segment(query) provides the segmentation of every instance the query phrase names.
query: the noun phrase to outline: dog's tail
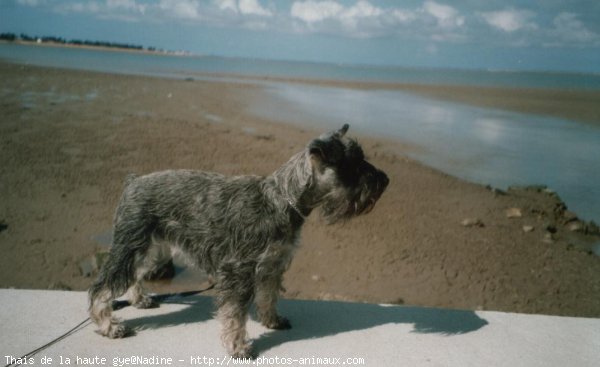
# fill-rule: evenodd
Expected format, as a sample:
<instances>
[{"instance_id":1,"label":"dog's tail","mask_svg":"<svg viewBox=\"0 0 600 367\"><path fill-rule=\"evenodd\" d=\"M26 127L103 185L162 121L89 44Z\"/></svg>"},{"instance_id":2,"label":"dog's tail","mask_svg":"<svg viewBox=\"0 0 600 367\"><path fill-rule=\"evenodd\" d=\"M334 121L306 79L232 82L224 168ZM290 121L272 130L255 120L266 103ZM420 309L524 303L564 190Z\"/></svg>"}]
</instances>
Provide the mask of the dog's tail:
<instances>
[{"instance_id":1,"label":"dog's tail","mask_svg":"<svg viewBox=\"0 0 600 367\"><path fill-rule=\"evenodd\" d=\"M136 259L142 258L149 246L149 239L148 222L143 210L140 206L133 204L128 189L138 176L134 174L128 174L124 181L124 190L114 217L114 231L111 249L107 259L104 263L95 282L90 286L89 293L90 309L94 307L94 302L99 298L112 300L124 294L134 282L136 267Z\"/></svg>"},{"instance_id":2,"label":"dog's tail","mask_svg":"<svg viewBox=\"0 0 600 367\"><path fill-rule=\"evenodd\" d=\"M145 228L131 229L127 231L122 230L120 223L117 223L112 246L108 257L104 263L96 280L89 289L90 307L100 294L103 294L103 298L115 299L123 294L132 286L136 279L137 262L141 261L148 250L150 243L150 233ZM142 223L140 227L146 227Z\"/></svg>"},{"instance_id":3,"label":"dog's tail","mask_svg":"<svg viewBox=\"0 0 600 367\"><path fill-rule=\"evenodd\" d=\"M113 244L110 252L100 271L96 280L91 286L89 290L90 311L93 313L94 305L98 303L109 303L116 298L124 294L134 283L136 279L136 263L142 260L150 244L149 232L144 228L144 224L140 222L140 228L125 230L122 228L131 222L124 220L120 223L116 223Z\"/></svg>"},{"instance_id":4,"label":"dog's tail","mask_svg":"<svg viewBox=\"0 0 600 367\"><path fill-rule=\"evenodd\" d=\"M112 317L113 305L114 300L125 293L133 283L135 272L134 266L135 260L135 251L129 250L127 245L115 246L114 243L107 260L103 265L97 279L91 286L88 292L89 298L89 313L90 317L99 327L98 332L102 335L112 338L119 338L127 335L129 332L125 326L120 324L117 320Z\"/></svg>"},{"instance_id":5,"label":"dog's tail","mask_svg":"<svg viewBox=\"0 0 600 367\"><path fill-rule=\"evenodd\" d=\"M92 284L88 292L89 298L89 313L90 317L99 327L98 332L102 335L112 338L119 338L129 334L129 330L112 317L113 305L115 299L125 293L134 283L135 277L136 247L123 244L119 245L116 241L113 246L106 262L104 263L96 281Z\"/></svg>"}]
</instances>

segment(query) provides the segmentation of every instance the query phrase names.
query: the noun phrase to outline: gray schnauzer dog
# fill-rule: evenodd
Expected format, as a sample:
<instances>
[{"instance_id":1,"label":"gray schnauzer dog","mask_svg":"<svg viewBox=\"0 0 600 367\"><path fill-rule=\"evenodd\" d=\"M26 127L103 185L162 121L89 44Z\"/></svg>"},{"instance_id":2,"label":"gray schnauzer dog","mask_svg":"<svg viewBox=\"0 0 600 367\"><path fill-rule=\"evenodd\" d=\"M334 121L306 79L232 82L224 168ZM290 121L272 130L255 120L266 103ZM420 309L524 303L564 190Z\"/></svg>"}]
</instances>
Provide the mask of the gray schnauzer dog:
<instances>
[{"instance_id":1,"label":"gray schnauzer dog","mask_svg":"<svg viewBox=\"0 0 600 367\"><path fill-rule=\"evenodd\" d=\"M282 278L296 248L301 228L306 218L315 208L320 207L324 218L329 224L371 211L389 182L386 174L366 161L362 149L356 141L344 137L349 127L347 123L339 130L324 134L310 142L304 150L296 154L285 164L268 177L242 176L228 177L220 174L188 170L163 171L129 179L120 200L114 219L114 238L109 257L89 291L91 319L99 326L99 333L112 339L129 335L129 330L111 315L113 300L127 292L130 303L140 308L156 307L155 301L143 292L142 281L145 275L171 259L171 249L180 251L196 265L207 271L215 280L217 317L222 323L222 342L233 357L251 357L251 343L247 340L246 323L250 306L254 301L258 320L269 329L286 329L291 327L289 321L277 313L276 304L282 285Z\"/></svg>"}]
</instances>

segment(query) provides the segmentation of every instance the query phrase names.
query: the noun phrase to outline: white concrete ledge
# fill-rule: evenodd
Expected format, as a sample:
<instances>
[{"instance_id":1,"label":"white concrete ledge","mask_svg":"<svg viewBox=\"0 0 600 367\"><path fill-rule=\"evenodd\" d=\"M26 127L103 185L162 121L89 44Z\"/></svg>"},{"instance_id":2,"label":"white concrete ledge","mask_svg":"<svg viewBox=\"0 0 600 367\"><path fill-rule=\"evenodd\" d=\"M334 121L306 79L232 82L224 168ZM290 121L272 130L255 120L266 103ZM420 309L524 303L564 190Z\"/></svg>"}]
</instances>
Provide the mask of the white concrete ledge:
<instances>
[{"instance_id":1,"label":"white concrete ledge","mask_svg":"<svg viewBox=\"0 0 600 367\"><path fill-rule=\"evenodd\" d=\"M319 365L316 358L339 358L339 365L396 366L541 366L600 366L600 319L593 319L515 314L481 311L465 311L412 307L333 302L282 300L279 306L280 312L291 320L294 329L283 331L269 331L254 321L249 321L249 332L259 356L253 365L283 365L295 359L293 365ZM137 356L148 358L171 358L173 366L205 365L211 362L227 364L228 358L220 343L218 322L212 318L212 299L203 295L165 302L158 309L140 310L129 307L115 312L137 330L137 335L119 340L111 340L94 333L95 325L88 324L67 338L33 356L34 365L41 366L44 357L52 358L51 366L64 366L67 358L76 366L76 358L106 358L105 366L121 365L126 357ZM83 292L73 292L0 289L0 355L3 359L1 365L9 363L5 356L18 357L47 343L87 318L87 295ZM143 363L125 363L124 366L139 366Z\"/></svg>"}]
</instances>

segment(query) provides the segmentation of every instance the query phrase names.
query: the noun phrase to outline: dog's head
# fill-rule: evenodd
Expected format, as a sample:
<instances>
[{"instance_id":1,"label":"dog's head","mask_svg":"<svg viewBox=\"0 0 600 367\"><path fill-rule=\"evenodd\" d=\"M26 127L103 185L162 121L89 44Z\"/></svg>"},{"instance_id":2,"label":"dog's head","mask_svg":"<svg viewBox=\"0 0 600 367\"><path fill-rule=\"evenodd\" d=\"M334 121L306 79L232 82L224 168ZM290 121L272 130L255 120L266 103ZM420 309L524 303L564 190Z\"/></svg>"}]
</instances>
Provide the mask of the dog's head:
<instances>
[{"instance_id":1,"label":"dog's head","mask_svg":"<svg viewBox=\"0 0 600 367\"><path fill-rule=\"evenodd\" d=\"M341 129L324 134L310 142L307 147L312 167L312 183L315 188L323 216L327 222L332 223L371 211L389 183L389 179L385 173L366 161L361 147L356 141L345 137L349 125L345 124Z\"/></svg>"}]
</instances>

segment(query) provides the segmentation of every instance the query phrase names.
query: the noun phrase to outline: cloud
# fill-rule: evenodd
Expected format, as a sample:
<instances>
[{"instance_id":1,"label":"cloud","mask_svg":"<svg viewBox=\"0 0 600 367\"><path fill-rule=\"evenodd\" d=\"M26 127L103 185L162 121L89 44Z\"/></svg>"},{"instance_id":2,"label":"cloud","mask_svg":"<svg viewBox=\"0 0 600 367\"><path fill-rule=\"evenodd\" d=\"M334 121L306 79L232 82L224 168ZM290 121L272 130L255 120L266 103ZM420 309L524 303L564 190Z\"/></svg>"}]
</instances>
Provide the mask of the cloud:
<instances>
[{"instance_id":1,"label":"cloud","mask_svg":"<svg viewBox=\"0 0 600 367\"><path fill-rule=\"evenodd\" d=\"M411 9L392 7L385 8L365 0L359 0L353 4L345 5L337 1L329 0L319 1L310 0L306 1L295 1L291 6L290 17L300 22L296 29L309 32L334 34L339 36L357 38L368 38L390 36L438 41L458 42L464 39L463 29L465 24L465 17L456 9L450 6L433 1L425 1L421 6Z\"/></svg>"},{"instance_id":2,"label":"cloud","mask_svg":"<svg viewBox=\"0 0 600 367\"><path fill-rule=\"evenodd\" d=\"M107 0L106 4L109 9L120 9L138 11L143 13L145 11L146 5L141 4L137 4L135 0Z\"/></svg>"},{"instance_id":3,"label":"cloud","mask_svg":"<svg viewBox=\"0 0 600 367\"><path fill-rule=\"evenodd\" d=\"M438 26L445 29L451 29L461 27L465 24L465 17L460 15L460 13L454 8L450 6L442 4L432 1L425 1L423 5L423 10L428 14L434 17L437 21Z\"/></svg>"},{"instance_id":4,"label":"cloud","mask_svg":"<svg viewBox=\"0 0 600 367\"><path fill-rule=\"evenodd\" d=\"M383 14L383 10L380 8L373 5L367 1L358 1L357 3L343 12L342 15L343 18L351 18L349 19L372 17L378 17Z\"/></svg>"},{"instance_id":5,"label":"cloud","mask_svg":"<svg viewBox=\"0 0 600 367\"><path fill-rule=\"evenodd\" d=\"M199 2L192 0L161 0L158 6L163 11L168 14L177 18L186 19L196 19L200 16L199 7Z\"/></svg>"},{"instance_id":6,"label":"cloud","mask_svg":"<svg viewBox=\"0 0 600 367\"><path fill-rule=\"evenodd\" d=\"M393 9L391 12L392 17L400 23L409 23L417 18L415 12L409 10L399 9Z\"/></svg>"},{"instance_id":7,"label":"cloud","mask_svg":"<svg viewBox=\"0 0 600 367\"><path fill-rule=\"evenodd\" d=\"M269 28L274 25L259 20L275 16L272 11L262 6L259 0L214 0L209 2L202 0L156 0L151 2L139 0L104 0L102 1L64 1L60 2L54 1L50 7L55 11L63 14L70 13L86 13L91 14L100 19L109 19L134 22L146 21L161 22L172 20L182 21L186 24L201 24L211 26L245 28L256 30ZM29 2L39 4L40 0L18 0L24 3Z\"/></svg>"},{"instance_id":8,"label":"cloud","mask_svg":"<svg viewBox=\"0 0 600 367\"><path fill-rule=\"evenodd\" d=\"M487 24L496 29L509 33L524 29L536 29L538 26L530 20L535 17L535 13L527 10L521 10L509 9L505 10L479 13L480 17L484 19Z\"/></svg>"},{"instance_id":9,"label":"cloud","mask_svg":"<svg viewBox=\"0 0 600 367\"><path fill-rule=\"evenodd\" d=\"M292 18L296 18L308 23L319 22L328 19L337 17L344 9L342 5L334 1L307 1L303 2L293 2L290 12Z\"/></svg>"},{"instance_id":10,"label":"cloud","mask_svg":"<svg viewBox=\"0 0 600 367\"><path fill-rule=\"evenodd\" d=\"M68 2L60 4L56 6L55 10L62 13L69 13L73 12L78 13L99 13L102 8L101 4L93 1L88 2Z\"/></svg>"},{"instance_id":11,"label":"cloud","mask_svg":"<svg viewBox=\"0 0 600 367\"><path fill-rule=\"evenodd\" d=\"M309 0L307 1L296 1L291 5L290 16L293 20L299 21L296 25L295 30L302 32L324 33L353 38L370 38L396 34L399 26L404 26L418 18L415 11L397 8L383 8L365 0L361 0L349 5L344 5L337 1L329 0L319 1Z\"/></svg>"},{"instance_id":12,"label":"cloud","mask_svg":"<svg viewBox=\"0 0 600 367\"><path fill-rule=\"evenodd\" d=\"M355 26L360 19L372 18L373 19L379 17L383 14L383 10L379 7L373 6L370 2L362 0L357 2L352 6L346 7L335 1L314 1L311 0L303 2L293 2L290 13L293 18L297 18L307 23L312 23L321 22L330 19L335 20L350 26Z\"/></svg>"},{"instance_id":13,"label":"cloud","mask_svg":"<svg viewBox=\"0 0 600 367\"><path fill-rule=\"evenodd\" d=\"M237 4L235 0L215 0L215 3L220 10L228 11L226 10L232 11L236 13L238 12L238 9Z\"/></svg>"},{"instance_id":14,"label":"cloud","mask_svg":"<svg viewBox=\"0 0 600 367\"><path fill-rule=\"evenodd\" d=\"M561 41L558 43L574 43L580 45L591 44L596 46L600 44L600 35L588 29L580 19L578 15L570 12L562 12L554 18L553 23L554 28L549 32L554 42L549 43L552 45L556 45L557 41Z\"/></svg>"},{"instance_id":15,"label":"cloud","mask_svg":"<svg viewBox=\"0 0 600 367\"><path fill-rule=\"evenodd\" d=\"M52 9L53 11L64 14L73 13L85 13L92 14L101 19L115 19L123 21L138 21L143 14L145 13L148 6L144 4L139 4L134 0L107 0L103 2L97 1L87 1L75 2L67 1L60 3L54 2Z\"/></svg>"},{"instance_id":16,"label":"cloud","mask_svg":"<svg viewBox=\"0 0 600 367\"><path fill-rule=\"evenodd\" d=\"M264 16L269 17L273 15L273 13L261 6L258 0L240 0L238 5L240 13L247 15L251 15Z\"/></svg>"},{"instance_id":17,"label":"cloud","mask_svg":"<svg viewBox=\"0 0 600 367\"><path fill-rule=\"evenodd\" d=\"M532 44L556 47L600 47L600 26L593 22L600 9L600 4L594 8L581 2L578 7L557 2L544 8L541 1L535 11L510 7L516 0L485 2L471 0L454 3L447 0L417 0L407 7L400 7L397 2L378 0L292 0L288 5L272 0L38 0L9 0L18 6L51 10L62 14L89 15L101 19L155 23L176 21L187 26L194 25L235 29L266 30L273 32L323 34L344 38L365 39L383 37L422 43L432 52L441 52L443 44L472 42L503 47L521 47ZM494 8L494 4L505 4L506 8Z\"/></svg>"},{"instance_id":18,"label":"cloud","mask_svg":"<svg viewBox=\"0 0 600 367\"><path fill-rule=\"evenodd\" d=\"M466 40L466 26L465 28L466 18L458 10L451 6L431 1L425 1L422 7L417 10L418 19L420 24L420 30L423 35L427 35L426 39L436 42L462 42Z\"/></svg>"},{"instance_id":19,"label":"cloud","mask_svg":"<svg viewBox=\"0 0 600 367\"><path fill-rule=\"evenodd\" d=\"M273 12L265 8L260 4L258 0L214 0L214 2L220 10L225 11L230 11L234 13L238 13L244 15L252 15L256 16L269 17L273 16Z\"/></svg>"},{"instance_id":20,"label":"cloud","mask_svg":"<svg viewBox=\"0 0 600 367\"><path fill-rule=\"evenodd\" d=\"M530 10L516 9L507 9L488 12L482 12L476 13L489 27L511 36L502 40L509 46L520 47L536 44L548 47L595 47L600 46L600 35L589 28L584 23L576 13L564 11L548 19L547 15L544 23L538 23L534 21L542 17Z\"/></svg>"},{"instance_id":21,"label":"cloud","mask_svg":"<svg viewBox=\"0 0 600 367\"><path fill-rule=\"evenodd\" d=\"M46 0L17 0L17 4L25 6L35 7L46 4Z\"/></svg>"}]
</instances>

